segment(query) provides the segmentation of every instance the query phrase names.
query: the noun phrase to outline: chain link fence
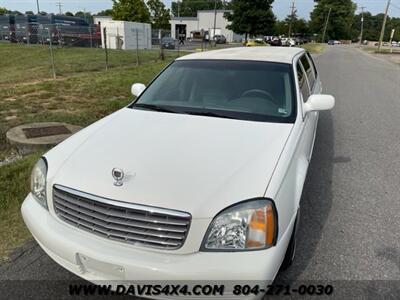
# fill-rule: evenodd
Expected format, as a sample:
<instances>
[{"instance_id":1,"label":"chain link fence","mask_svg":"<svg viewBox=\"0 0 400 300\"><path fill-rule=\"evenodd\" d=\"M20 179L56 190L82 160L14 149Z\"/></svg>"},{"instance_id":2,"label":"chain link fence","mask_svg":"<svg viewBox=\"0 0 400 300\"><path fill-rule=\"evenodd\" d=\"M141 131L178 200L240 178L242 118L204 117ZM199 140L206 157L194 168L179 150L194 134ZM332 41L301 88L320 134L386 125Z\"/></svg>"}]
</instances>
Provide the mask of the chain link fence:
<instances>
[{"instance_id":1,"label":"chain link fence","mask_svg":"<svg viewBox=\"0 0 400 300\"><path fill-rule=\"evenodd\" d=\"M49 65L50 72L54 78L76 72L109 70L110 68L136 66L161 60L172 60L182 54L177 41L172 39L170 31L166 30L151 29L150 27L137 27L126 31L95 25L84 26L51 24L23 23L7 24L3 22L0 26L0 44L19 45L15 47L24 47L26 55L35 54L36 59L42 60L44 65Z\"/></svg>"}]
</instances>

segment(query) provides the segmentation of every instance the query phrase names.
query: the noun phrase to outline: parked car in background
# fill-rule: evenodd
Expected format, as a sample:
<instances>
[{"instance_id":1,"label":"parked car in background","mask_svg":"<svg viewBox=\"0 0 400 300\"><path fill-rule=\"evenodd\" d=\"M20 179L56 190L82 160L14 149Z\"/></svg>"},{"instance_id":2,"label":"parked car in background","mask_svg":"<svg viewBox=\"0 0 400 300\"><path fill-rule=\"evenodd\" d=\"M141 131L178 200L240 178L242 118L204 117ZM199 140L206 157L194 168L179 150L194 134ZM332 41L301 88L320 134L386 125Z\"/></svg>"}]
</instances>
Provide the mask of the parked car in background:
<instances>
[{"instance_id":1,"label":"parked car in background","mask_svg":"<svg viewBox=\"0 0 400 300\"><path fill-rule=\"evenodd\" d=\"M274 37L276 38L271 39L268 43L272 46L282 46L282 42L280 38Z\"/></svg>"},{"instance_id":2,"label":"parked car in background","mask_svg":"<svg viewBox=\"0 0 400 300\"><path fill-rule=\"evenodd\" d=\"M328 45L335 45L335 41L333 40L329 40L328 43Z\"/></svg>"},{"instance_id":3,"label":"parked car in background","mask_svg":"<svg viewBox=\"0 0 400 300\"><path fill-rule=\"evenodd\" d=\"M268 46L270 45L266 43L263 39L259 38L255 39L249 39L246 43L245 41L244 46L248 47L263 46Z\"/></svg>"},{"instance_id":4,"label":"parked car in background","mask_svg":"<svg viewBox=\"0 0 400 300\"><path fill-rule=\"evenodd\" d=\"M304 40L300 38L296 37L298 38L294 38L295 45L300 45L304 44Z\"/></svg>"},{"instance_id":5,"label":"parked car in background","mask_svg":"<svg viewBox=\"0 0 400 300\"><path fill-rule=\"evenodd\" d=\"M27 226L44 251L66 269L89 281L102 282L166 281L170 283L186 281L201 282L256 282L265 287L272 282L280 269L288 268L294 260L302 191L312 153L320 111L332 109L336 100L331 96L322 94L322 84L312 58L303 48L249 48L239 47L186 55L175 60L146 87L142 84L132 85L132 94L137 98L131 104L82 130L46 153L37 163L32 172L31 191L22 205L22 215ZM261 293L246 295L246 299L263 297Z\"/></svg>"},{"instance_id":6,"label":"parked car in background","mask_svg":"<svg viewBox=\"0 0 400 300\"><path fill-rule=\"evenodd\" d=\"M294 39L290 38L281 38L282 46L291 47L296 46L296 41Z\"/></svg>"},{"instance_id":7,"label":"parked car in background","mask_svg":"<svg viewBox=\"0 0 400 300\"><path fill-rule=\"evenodd\" d=\"M218 44L225 44L227 41L225 36L223 35L215 35L214 37L214 41Z\"/></svg>"},{"instance_id":8,"label":"parked car in background","mask_svg":"<svg viewBox=\"0 0 400 300\"><path fill-rule=\"evenodd\" d=\"M165 49L175 49L176 45L176 40L174 38L170 37L165 37L163 38L162 39L162 48Z\"/></svg>"}]
</instances>

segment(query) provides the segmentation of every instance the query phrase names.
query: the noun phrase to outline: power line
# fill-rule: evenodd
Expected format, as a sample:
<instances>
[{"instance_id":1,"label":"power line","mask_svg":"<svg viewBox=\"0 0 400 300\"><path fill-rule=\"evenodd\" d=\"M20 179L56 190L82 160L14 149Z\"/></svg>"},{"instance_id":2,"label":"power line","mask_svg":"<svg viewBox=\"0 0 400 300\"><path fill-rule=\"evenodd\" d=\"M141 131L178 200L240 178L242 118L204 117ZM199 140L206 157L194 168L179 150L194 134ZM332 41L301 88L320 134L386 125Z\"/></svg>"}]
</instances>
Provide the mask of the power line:
<instances>
[{"instance_id":1,"label":"power line","mask_svg":"<svg viewBox=\"0 0 400 300\"><path fill-rule=\"evenodd\" d=\"M395 5L397 4L391 3L391 6L395 8L400 9L400 6Z\"/></svg>"},{"instance_id":2,"label":"power line","mask_svg":"<svg viewBox=\"0 0 400 300\"><path fill-rule=\"evenodd\" d=\"M289 24L289 28L288 37L291 38L292 29L292 25L295 13L296 13L295 0L292 1L291 11L291 15Z\"/></svg>"},{"instance_id":3,"label":"power line","mask_svg":"<svg viewBox=\"0 0 400 300\"><path fill-rule=\"evenodd\" d=\"M62 6L63 6L61 2L62 1L58 1L56 4L56 6L58 6L60 16L62 13Z\"/></svg>"}]
</instances>

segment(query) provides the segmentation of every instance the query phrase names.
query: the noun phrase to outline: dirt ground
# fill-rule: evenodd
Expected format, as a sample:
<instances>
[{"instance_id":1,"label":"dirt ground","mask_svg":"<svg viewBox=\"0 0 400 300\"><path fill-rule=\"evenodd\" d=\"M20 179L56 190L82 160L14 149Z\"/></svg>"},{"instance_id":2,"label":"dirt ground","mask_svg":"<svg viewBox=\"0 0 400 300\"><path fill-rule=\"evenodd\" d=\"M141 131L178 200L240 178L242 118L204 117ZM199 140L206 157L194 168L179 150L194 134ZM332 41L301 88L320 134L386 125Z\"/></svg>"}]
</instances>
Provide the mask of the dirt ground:
<instances>
[{"instance_id":1,"label":"dirt ground","mask_svg":"<svg viewBox=\"0 0 400 300\"><path fill-rule=\"evenodd\" d=\"M400 64L400 53L396 52L398 53L388 54L379 54L375 53L374 55L380 58L382 58L390 61L394 63Z\"/></svg>"}]
</instances>

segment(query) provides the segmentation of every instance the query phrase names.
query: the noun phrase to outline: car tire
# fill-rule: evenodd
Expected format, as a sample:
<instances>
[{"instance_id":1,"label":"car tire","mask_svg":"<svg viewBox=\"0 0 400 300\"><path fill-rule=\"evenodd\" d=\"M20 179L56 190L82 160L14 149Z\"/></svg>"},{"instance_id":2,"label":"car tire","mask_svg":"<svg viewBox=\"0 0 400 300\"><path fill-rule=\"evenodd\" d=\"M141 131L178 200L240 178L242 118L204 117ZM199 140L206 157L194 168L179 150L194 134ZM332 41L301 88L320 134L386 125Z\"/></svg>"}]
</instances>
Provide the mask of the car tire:
<instances>
[{"instance_id":1,"label":"car tire","mask_svg":"<svg viewBox=\"0 0 400 300\"><path fill-rule=\"evenodd\" d=\"M294 226L291 238L285 255L283 262L282 262L280 270L283 271L287 270L292 264L295 258L297 241L296 243L297 234L297 230L300 217L300 209L299 209Z\"/></svg>"}]
</instances>

